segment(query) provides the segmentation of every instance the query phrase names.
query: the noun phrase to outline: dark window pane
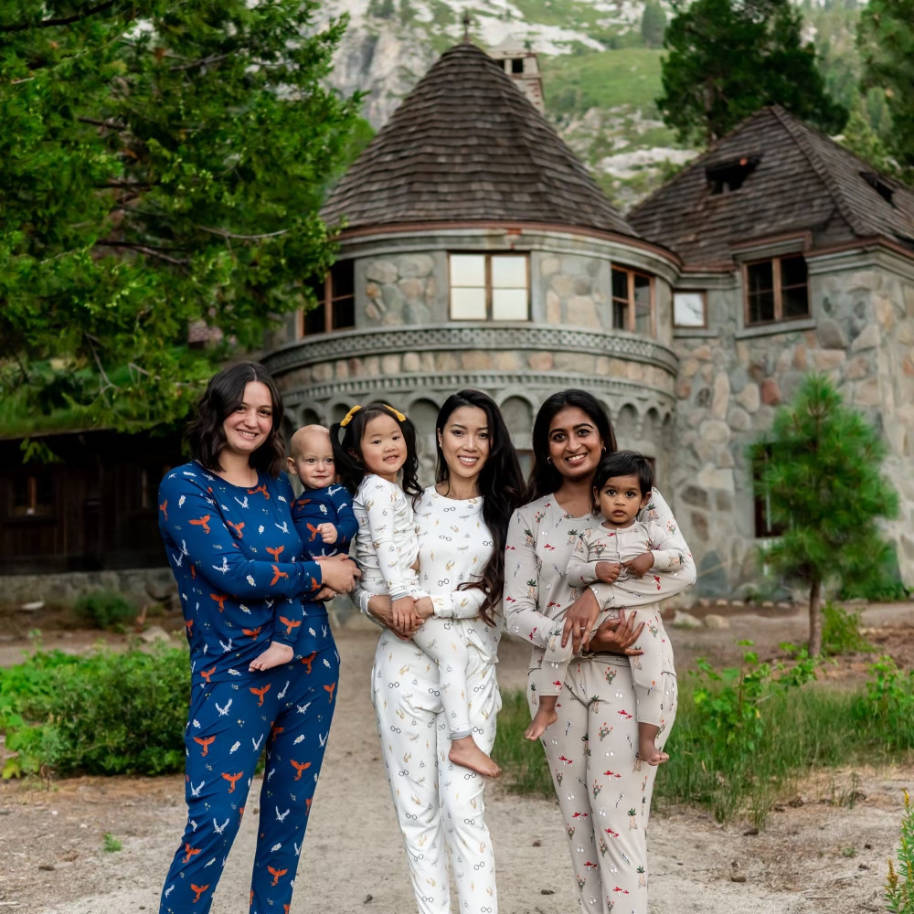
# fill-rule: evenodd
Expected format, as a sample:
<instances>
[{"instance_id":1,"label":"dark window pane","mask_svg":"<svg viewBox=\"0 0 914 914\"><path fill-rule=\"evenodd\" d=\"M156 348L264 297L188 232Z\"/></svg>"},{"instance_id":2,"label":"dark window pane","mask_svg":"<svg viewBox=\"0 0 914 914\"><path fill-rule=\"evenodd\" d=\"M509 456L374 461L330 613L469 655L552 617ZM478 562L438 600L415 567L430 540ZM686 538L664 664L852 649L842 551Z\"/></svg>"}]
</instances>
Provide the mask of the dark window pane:
<instances>
[{"instance_id":1,"label":"dark window pane","mask_svg":"<svg viewBox=\"0 0 914 914\"><path fill-rule=\"evenodd\" d=\"M807 281L807 271L805 259L801 256L782 258L780 263L781 271L781 283L782 287L801 285L805 285Z\"/></svg>"},{"instance_id":2,"label":"dark window pane","mask_svg":"<svg viewBox=\"0 0 914 914\"><path fill-rule=\"evenodd\" d=\"M772 264L769 260L765 262L747 265L748 288L750 295L765 292L773 291L773 273Z\"/></svg>"},{"instance_id":3,"label":"dark window pane","mask_svg":"<svg viewBox=\"0 0 914 914\"><path fill-rule=\"evenodd\" d=\"M511 60L511 67L512 73L519 74L523 73L524 69L524 62L523 58L515 58Z\"/></svg>"},{"instance_id":4,"label":"dark window pane","mask_svg":"<svg viewBox=\"0 0 914 914\"><path fill-rule=\"evenodd\" d=\"M787 289L782 289L782 302L783 318L788 319L808 316L809 312L807 290L807 286L803 285Z\"/></svg>"},{"instance_id":5,"label":"dark window pane","mask_svg":"<svg viewBox=\"0 0 914 914\"><path fill-rule=\"evenodd\" d=\"M304 316L304 331L305 335L325 332L326 309L324 304L320 304L306 312Z\"/></svg>"},{"instance_id":6,"label":"dark window pane","mask_svg":"<svg viewBox=\"0 0 914 914\"><path fill-rule=\"evenodd\" d=\"M774 308L774 294L772 290L755 293L750 292L748 299L749 310L748 311L748 322L751 324L773 321L775 317Z\"/></svg>"},{"instance_id":7,"label":"dark window pane","mask_svg":"<svg viewBox=\"0 0 914 914\"><path fill-rule=\"evenodd\" d=\"M335 300L332 306L332 329L340 329L354 327L355 323L354 302L354 296L350 296Z\"/></svg>"},{"instance_id":8,"label":"dark window pane","mask_svg":"<svg viewBox=\"0 0 914 914\"><path fill-rule=\"evenodd\" d=\"M627 271L612 269L612 294L613 298L628 299L628 275Z\"/></svg>"},{"instance_id":9,"label":"dark window pane","mask_svg":"<svg viewBox=\"0 0 914 914\"><path fill-rule=\"evenodd\" d=\"M627 329L627 303L613 300L613 327L617 329Z\"/></svg>"},{"instance_id":10,"label":"dark window pane","mask_svg":"<svg viewBox=\"0 0 914 914\"><path fill-rule=\"evenodd\" d=\"M331 294L333 298L341 298L354 294L354 264L352 260L346 260L336 263L331 269Z\"/></svg>"}]
</instances>

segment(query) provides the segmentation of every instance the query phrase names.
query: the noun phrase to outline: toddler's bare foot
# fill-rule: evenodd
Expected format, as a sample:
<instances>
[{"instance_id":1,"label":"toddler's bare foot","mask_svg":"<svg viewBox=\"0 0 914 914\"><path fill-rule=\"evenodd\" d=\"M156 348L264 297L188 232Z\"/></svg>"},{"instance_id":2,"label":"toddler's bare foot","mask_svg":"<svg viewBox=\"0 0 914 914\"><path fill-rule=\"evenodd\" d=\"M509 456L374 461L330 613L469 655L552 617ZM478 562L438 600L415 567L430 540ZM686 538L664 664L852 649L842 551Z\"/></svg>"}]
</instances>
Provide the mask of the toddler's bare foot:
<instances>
[{"instance_id":1,"label":"toddler's bare foot","mask_svg":"<svg viewBox=\"0 0 914 914\"><path fill-rule=\"evenodd\" d=\"M501 769L490 757L478 747L471 736L467 736L452 741L448 759L455 764L468 768L488 777L496 777L500 775Z\"/></svg>"},{"instance_id":2,"label":"toddler's bare foot","mask_svg":"<svg viewBox=\"0 0 914 914\"><path fill-rule=\"evenodd\" d=\"M653 737L641 737L639 740L639 748L638 753L639 757L642 761L654 766L664 763L669 760L669 755L656 747Z\"/></svg>"},{"instance_id":3,"label":"toddler's bare foot","mask_svg":"<svg viewBox=\"0 0 914 914\"><path fill-rule=\"evenodd\" d=\"M288 663L293 659L294 651L291 645L275 642L271 642L268 648L250 663L249 667L249 671L263 671Z\"/></svg>"},{"instance_id":4,"label":"toddler's bare foot","mask_svg":"<svg viewBox=\"0 0 914 914\"><path fill-rule=\"evenodd\" d=\"M529 740L533 741L541 738L547 728L557 720L557 713L554 708L545 708L541 706L537 711L529 726L524 733L524 737Z\"/></svg>"}]
</instances>

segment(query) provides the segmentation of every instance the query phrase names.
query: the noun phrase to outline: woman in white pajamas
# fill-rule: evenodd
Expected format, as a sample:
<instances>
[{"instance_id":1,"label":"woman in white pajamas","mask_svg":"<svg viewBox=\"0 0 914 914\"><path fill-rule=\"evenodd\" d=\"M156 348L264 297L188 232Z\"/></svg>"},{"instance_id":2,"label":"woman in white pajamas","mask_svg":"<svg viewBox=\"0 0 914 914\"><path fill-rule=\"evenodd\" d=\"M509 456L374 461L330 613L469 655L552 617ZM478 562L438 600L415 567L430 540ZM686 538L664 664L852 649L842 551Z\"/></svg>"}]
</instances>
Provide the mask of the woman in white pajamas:
<instances>
[{"instance_id":1,"label":"woman in white pajamas","mask_svg":"<svg viewBox=\"0 0 914 914\"><path fill-rule=\"evenodd\" d=\"M567 831L581 910L593 914L647 914L647 882L646 831L656 767L637 761L638 732L631 669L625 655L642 629L632 630L631 620L607 620L591 638L605 584L593 584L580 597L565 579L568 560L583 529L601 521L593 512L592 477L603 453L617 450L611 426L599 402L583 390L565 390L547 399L538 412L533 431L534 466L531 477L532 501L515 512L509 527L506 548L504 603L507 630L531 644L536 660L556 633L556 617L568 606L559 637L572 638L576 655L588 643L592 653L578 656L568 667L556 707L557 717L541 737ZM660 589L649 597L653 602L684 588L695 580L694 562L665 502L655 489L651 501L638 517L651 531L651 540L660 549L679 549L687 558L678 572L657 576ZM676 678L669 648L662 677L661 735L657 739L658 748L669 733L676 710ZM652 566L652 554L625 563L634 574L643 574ZM537 696L528 688L531 715L536 711ZM658 612L653 624L663 626ZM633 594L628 606L639 602Z\"/></svg>"},{"instance_id":2,"label":"woman in white pajamas","mask_svg":"<svg viewBox=\"0 0 914 914\"><path fill-rule=\"evenodd\" d=\"M473 737L480 748L490 753L495 737L496 714L502 705L494 672L503 622L500 612L506 530L511 511L520 503L523 484L514 449L496 404L482 392L465 389L447 399L436 418L437 483L424 491L414 507L419 543L419 584L432 599L437 617L454 620L455 637L464 637L468 645L467 694ZM495 914L497 907L494 854L484 816L484 777L448 761L450 727L440 703L439 667L410 640L403 640L392 628L389 597L361 594L359 603L386 626L377 645L371 688L383 754L420 914L451 914L447 856L452 863L461 914Z\"/></svg>"}]
</instances>

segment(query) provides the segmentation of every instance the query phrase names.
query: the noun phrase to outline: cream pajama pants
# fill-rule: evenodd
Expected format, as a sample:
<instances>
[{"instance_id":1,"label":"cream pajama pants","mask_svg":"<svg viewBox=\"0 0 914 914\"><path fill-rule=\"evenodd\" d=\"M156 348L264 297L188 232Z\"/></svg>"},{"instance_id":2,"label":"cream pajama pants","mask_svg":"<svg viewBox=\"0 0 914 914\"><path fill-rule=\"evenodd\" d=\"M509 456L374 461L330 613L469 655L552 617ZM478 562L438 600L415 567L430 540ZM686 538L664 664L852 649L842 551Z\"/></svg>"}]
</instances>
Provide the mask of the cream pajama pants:
<instances>
[{"instance_id":1,"label":"cream pajama pants","mask_svg":"<svg viewBox=\"0 0 914 914\"><path fill-rule=\"evenodd\" d=\"M419 914L451 914L448 863L449 855L459 900L459 914L496 914L498 909L495 882L495 865L491 839L485 821L484 778L464 767L453 765L448 759L450 725L441 704L438 667L423 651L385 631L378 642L372 674L372 699L376 712L382 753L391 787L393 802L404 841ZM468 648L467 683L470 725L475 742L488 753L494 743L497 712L501 705L493 663L471 644Z\"/></svg>"},{"instance_id":2,"label":"cream pajama pants","mask_svg":"<svg viewBox=\"0 0 914 914\"><path fill-rule=\"evenodd\" d=\"M592 914L648 914L646 832L656 768L635 759L638 741L634 687L628 662L620 657L611 662L601 658L577 659L570 663L557 704L558 720L547 729L542 740L569 840L573 870L579 889L580 910ZM665 671L662 676L663 718L658 748L668 735L675 716L677 693L671 650L667 641ZM532 715L538 706L537 692L528 687L528 699Z\"/></svg>"}]
</instances>

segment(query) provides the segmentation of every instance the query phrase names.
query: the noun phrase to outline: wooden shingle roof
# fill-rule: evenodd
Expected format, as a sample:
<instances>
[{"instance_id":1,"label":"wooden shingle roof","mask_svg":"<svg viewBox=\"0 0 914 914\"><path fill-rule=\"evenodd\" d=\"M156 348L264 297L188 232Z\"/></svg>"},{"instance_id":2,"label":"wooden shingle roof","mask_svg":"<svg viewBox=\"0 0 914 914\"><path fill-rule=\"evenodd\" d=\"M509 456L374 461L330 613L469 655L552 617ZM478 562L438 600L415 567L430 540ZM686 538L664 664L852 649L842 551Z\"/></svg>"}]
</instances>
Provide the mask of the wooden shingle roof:
<instances>
[{"instance_id":1,"label":"wooden shingle roof","mask_svg":"<svg viewBox=\"0 0 914 914\"><path fill-rule=\"evenodd\" d=\"M320 214L330 226L344 219L347 229L431 222L527 222L568 225L631 235L637 234L610 203L578 159L495 61L474 45L466 41L446 51L411 92L332 191Z\"/></svg>"},{"instance_id":2,"label":"wooden shingle roof","mask_svg":"<svg viewBox=\"0 0 914 914\"><path fill-rule=\"evenodd\" d=\"M914 251L914 191L902 184L874 173L873 168L825 135L799 121L778 105L756 112L628 214L629 221L644 238L665 244L679 254L687 268L720 267L733 263L732 245L791 232L810 232L813 248L881 237ZM713 179L729 167L738 170L742 162L746 175L738 189L713 194Z\"/></svg>"}]
</instances>

